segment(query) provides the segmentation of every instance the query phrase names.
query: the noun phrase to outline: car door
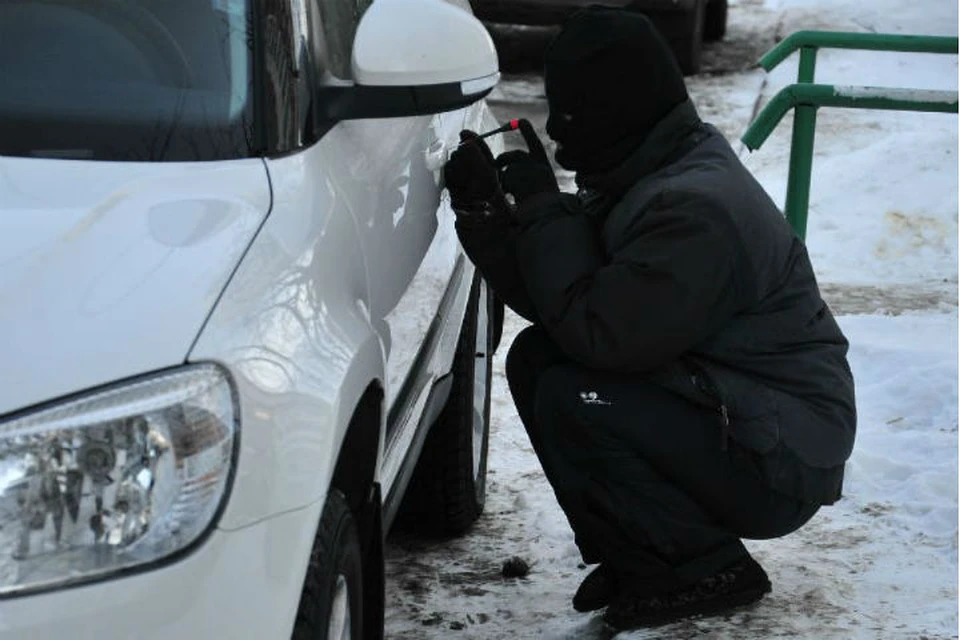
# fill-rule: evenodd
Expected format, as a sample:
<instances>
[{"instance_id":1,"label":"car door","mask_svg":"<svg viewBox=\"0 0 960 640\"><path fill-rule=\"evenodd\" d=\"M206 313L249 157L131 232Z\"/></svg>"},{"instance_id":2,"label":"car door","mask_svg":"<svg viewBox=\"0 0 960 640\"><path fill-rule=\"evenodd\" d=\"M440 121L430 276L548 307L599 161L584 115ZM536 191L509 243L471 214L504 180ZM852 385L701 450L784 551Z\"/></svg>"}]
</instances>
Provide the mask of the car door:
<instances>
[{"instance_id":1,"label":"car door","mask_svg":"<svg viewBox=\"0 0 960 640\"><path fill-rule=\"evenodd\" d=\"M387 412L383 480L385 487L391 486L419 418L419 409L433 380L425 367L438 312L449 284L465 265L453 225L453 213L447 200L441 201L441 168L450 150L457 144L459 131L468 126L479 127L479 106L446 113L408 118L371 119L342 122L331 132L342 148L345 172L355 182L350 207L358 227L366 263L371 305L369 317L382 342L386 364L385 400ZM349 64L353 33L366 5L352 0L315 0L321 21L329 70L339 78L350 80Z\"/></svg>"}]
</instances>

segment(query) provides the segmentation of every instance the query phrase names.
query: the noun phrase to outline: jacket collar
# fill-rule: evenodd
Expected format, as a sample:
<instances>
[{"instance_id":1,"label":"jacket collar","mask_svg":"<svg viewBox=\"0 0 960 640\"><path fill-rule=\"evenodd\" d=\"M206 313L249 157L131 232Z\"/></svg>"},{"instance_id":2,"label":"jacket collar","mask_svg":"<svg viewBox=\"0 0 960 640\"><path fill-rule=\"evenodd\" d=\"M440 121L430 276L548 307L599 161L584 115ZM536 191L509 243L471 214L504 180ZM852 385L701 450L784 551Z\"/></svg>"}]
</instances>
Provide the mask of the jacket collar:
<instances>
[{"instance_id":1,"label":"jacket collar","mask_svg":"<svg viewBox=\"0 0 960 640\"><path fill-rule=\"evenodd\" d=\"M684 155L707 134L692 102L687 100L675 107L653 127L643 143L618 166L605 173L588 175L578 174L575 179L580 190L579 196L590 214L596 215L598 207L608 209L628 191L637 181Z\"/></svg>"}]
</instances>

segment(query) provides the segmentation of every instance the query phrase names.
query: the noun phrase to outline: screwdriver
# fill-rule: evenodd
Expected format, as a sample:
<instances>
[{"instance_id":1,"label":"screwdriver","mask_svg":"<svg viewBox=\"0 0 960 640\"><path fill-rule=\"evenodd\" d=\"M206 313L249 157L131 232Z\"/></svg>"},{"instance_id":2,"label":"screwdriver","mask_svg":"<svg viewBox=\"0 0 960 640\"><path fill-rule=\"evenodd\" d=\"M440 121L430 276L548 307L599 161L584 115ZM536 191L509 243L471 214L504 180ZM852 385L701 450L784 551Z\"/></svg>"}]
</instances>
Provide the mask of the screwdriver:
<instances>
[{"instance_id":1,"label":"screwdriver","mask_svg":"<svg viewBox=\"0 0 960 640\"><path fill-rule=\"evenodd\" d=\"M475 140L479 140L498 134L516 130L520 128L521 119L511 119L505 124L497 128L460 142L458 146L461 146Z\"/></svg>"},{"instance_id":2,"label":"screwdriver","mask_svg":"<svg viewBox=\"0 0 960 640\"><path fill-rule=\"evenodd\" d=\"M533 126L528 119L521 118L519 119L511 119L505 124L495 129L461 141L454 150L467 143L485 138L500 133L519 130L523 137L527 145L531 157L540 162L549 165L549 159L542 143L536 134Z\"/></svg>"}]
</instances>

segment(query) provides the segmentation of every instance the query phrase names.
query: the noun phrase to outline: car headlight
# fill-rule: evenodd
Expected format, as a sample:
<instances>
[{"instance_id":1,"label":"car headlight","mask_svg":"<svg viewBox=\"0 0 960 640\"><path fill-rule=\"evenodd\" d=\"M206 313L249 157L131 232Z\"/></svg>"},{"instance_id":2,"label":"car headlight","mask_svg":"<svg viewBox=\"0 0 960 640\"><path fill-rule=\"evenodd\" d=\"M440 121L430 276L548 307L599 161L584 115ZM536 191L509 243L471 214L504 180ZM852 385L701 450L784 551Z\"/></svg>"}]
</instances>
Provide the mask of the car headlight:
<instances>
[{"instance_id":1,"label":"car headlight","mask_svg":"<svg viewBox=\"0 0 960 640\"><path fill-rule=\"evenodd\" d=\"M169 557L196 542L210 527L227 492L238 425L232 386L225 371L217 365L203 364L183 367L100 390L0 421L0 595L91 580Z\"/></svg>"}]
</instances>

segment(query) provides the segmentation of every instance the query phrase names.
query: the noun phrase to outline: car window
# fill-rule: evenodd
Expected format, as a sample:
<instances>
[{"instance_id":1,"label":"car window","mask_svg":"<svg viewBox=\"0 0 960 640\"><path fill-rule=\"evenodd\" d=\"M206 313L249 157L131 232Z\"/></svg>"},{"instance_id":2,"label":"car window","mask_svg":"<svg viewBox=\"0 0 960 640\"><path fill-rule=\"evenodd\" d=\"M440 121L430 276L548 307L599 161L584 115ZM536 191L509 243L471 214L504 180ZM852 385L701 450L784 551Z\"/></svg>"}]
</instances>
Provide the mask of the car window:
<instances>
[{"instance_id":1,"label":"car window","mask_svg":"<svg viewBox=\"0 0 960 640\"><path fill-rule=\"evenodd\" d=\"M357 26L363 14L370 5L373 0L316 0L322 24L323 38L326 43L326 65L331 74L341 79L352 79L351 62L351 56L353 43Z\"/></svg>"},{"instance_id":2,"label":"car window","mask_svg":"<svg viewBox=\"0 0 960 640\"><path fill-rule=\"evenodd\" d=\"M210 160L251 156L256 148L252 115L252 23L247 0L2 0L0 10L0 155L127 161Z\"/></svg>"}]
</instances>

